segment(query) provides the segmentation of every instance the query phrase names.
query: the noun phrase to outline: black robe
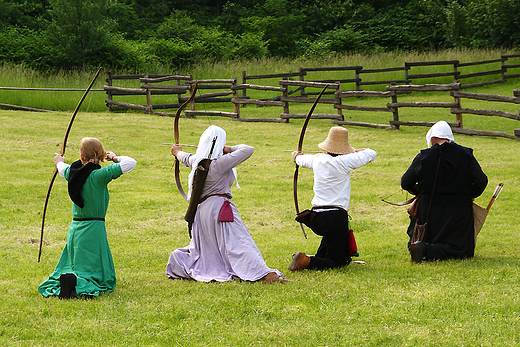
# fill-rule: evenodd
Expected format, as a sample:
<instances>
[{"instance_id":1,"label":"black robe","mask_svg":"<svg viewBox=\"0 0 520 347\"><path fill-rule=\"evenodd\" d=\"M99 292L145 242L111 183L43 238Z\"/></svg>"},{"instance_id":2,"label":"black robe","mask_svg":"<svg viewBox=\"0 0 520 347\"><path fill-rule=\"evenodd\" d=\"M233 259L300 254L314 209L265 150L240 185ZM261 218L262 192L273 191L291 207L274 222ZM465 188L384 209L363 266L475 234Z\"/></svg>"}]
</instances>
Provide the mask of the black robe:
<instances>
[{"instance_id":1,"label":"black robe","mask_svg":"<svg viewBox=\"0 0 520 347\"><path fill-rule=\"evenodd\" d=\"M435 144L431 148L422 150L414 159L412 163L401 179L401 187L415 195L420 194L418 199L418 221L420 225L426 221L439 155L441 159L430 212L428 219L427 231L423 241L426 247L426 259L466 258L474 256L474 225L472 205L472 199L480 196L486 187L488 180L474 156L472 149L461 146L455 143L446 142L442 144ZM412 217L407 232L410 237L416 222Z\"/></svg>"}]
</instances>

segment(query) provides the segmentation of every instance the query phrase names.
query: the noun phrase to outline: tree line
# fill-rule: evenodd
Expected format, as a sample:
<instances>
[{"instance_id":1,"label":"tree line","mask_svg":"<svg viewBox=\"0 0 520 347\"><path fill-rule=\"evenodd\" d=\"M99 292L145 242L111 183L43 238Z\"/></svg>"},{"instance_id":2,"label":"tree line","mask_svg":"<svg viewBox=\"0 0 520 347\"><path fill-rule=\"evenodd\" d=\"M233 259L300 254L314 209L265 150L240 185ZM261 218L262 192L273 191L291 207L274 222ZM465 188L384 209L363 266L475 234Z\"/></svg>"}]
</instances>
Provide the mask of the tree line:
<instances>
[{"instance_id":1,"label":"tree line","mask_svg":"<svg viewBox=\"0 0 520 347\"><path fill-rule=\"evenodd\" d=\"M20 64L39 70L73 69L101 66L131 71L141 71L158 65L176 69L201 61L215 61L272 57L304 58L309 57L328 57L338 53L379 53L387 51L424 51L455 48L516 48L520 46L520 0L191 0L0 0L0 62Z\"/></svg>"}]
</instances>

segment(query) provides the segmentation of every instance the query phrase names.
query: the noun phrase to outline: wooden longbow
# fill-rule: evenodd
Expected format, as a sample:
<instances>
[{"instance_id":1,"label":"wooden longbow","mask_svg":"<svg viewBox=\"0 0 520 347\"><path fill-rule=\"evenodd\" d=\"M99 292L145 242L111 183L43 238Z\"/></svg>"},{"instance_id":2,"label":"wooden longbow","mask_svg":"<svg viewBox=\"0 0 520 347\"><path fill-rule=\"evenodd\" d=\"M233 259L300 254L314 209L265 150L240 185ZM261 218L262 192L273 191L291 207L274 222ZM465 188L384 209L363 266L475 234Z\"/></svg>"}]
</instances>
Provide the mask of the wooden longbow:
<instances>
[{"instance_id":1,"label":"wooden longbow","mask_svg":"<svg viewBox=\"0 0 520 347\"><path fill-rule=\"evenodd\" d=\"M60 155L64 155L66 147L67 140L73 123L81 105L95 82L102 68L100 66L92 81L84 93L74 111L72 116L70 120L65 134L60 152ZM46 212L51 191L54 181L58 172L56 165L48 188L43 210L41 228L40 240L39 245L38 262L40 262L43 240L44 229Z\"/></svg>"},{"instance_id":2,"label":"wooden longbow","mask_svg":"<svg viewBox=\"0 0 520 347\"><path fill-rule=\"evenodd\" d=\"M181 104L176 113L174 121L174 132L175 144L179 146L179 121L180 115L182 111L194 98L196 94L197 86L197 81L195 81L194 85L187 100ZM187 202L188 198L182 187L182 183L180 179L180 164L179 160L175 157L175 179L177 187L180 193Z\"/></svg>"},{"instance_id":3,"label":"wooden longbow","mask_svg":"<svg viewBox=\"0 0 520 347\"><path fill-rule=\"evenodd\" d=\"M298 152L302 152L303 142L306 129L311 118L312 114L320 99L328 87L328 85L326 85L319 94L313 104L306 117L303 125L301 130L297 148ZM297 184L298 178L299 166L300 165L296 164L293 179L293 192L296 214L300 214L297 194ZM304 228L302 223L300 223L301 229L305 238L307 238Z\"/></svg>"}]
</instances>

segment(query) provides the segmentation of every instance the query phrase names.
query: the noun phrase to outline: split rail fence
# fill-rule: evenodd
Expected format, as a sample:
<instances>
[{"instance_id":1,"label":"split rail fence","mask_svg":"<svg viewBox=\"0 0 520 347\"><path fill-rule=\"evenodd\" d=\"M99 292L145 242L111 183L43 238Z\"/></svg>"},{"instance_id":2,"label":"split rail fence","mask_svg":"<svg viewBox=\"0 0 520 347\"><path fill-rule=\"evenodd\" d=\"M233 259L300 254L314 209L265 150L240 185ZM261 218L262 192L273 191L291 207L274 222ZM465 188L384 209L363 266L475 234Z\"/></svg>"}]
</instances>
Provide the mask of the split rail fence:
<instances>
[{"instance_id":1,"label":"split rail fence","mask_svg":"<svg viewBox=\"0 0 520 347\"><path fill-rule=\"evenodd\" d=\"M399 110L406 108L442 108L449 109L452 116L456 116L454 122L448 122L452 128L454 132L463 134L487 136L496 136L514 139L520 139L520 128L514 130L514 134L496 131L478 130L463 128L463 114L501 117L520 121L520 110L517 114L508 112L496 110L487 110L467 108L463 108L461 104L463 99L472 100L479 100L487 102L499 102L509 104L520 104L520 91L515 90L513 97L479 93L471 93L461 91L461 83L451 83L449 84L405 85L386 86L387 92L349 91L337 91L338 98L359 97L369 97L388 98L391 102L387 103L385 107L374 107L352 106L337 104L333 106L339 110L350 110L376 112L388 112L392 113L393 119L389 121L389 124L379 124L351 121L334 121L335 124L342 125L354 125L372 127L399 129L400 125L415 126L432 126L435 122L407 121L399 119ZM449 92L449 95L454 98L452 102L441 101L435 102L398 102L398 95L408 94L413 92Z\"/></svg>"},{"instance_id":2,"label":"split rail fence","mask_svg":"<svg viewBox=\"0 0 520 347\"><path fill-rule=\"evenodd\" d=\"M239 121L287 122L291 119L303 118L306 114L290 113L290 105L300 103L313 103L321 88L327 87L320 104L332 105L330 113L315 113L312 118L325 119L332 119L334 123L340 124L397 129L402 125L415 126L428 126L433 123L412 121L400 119L400 110L413 107L449 109L450 114L455 115L455 121L450 123L456 132L481 135L502 136L512 138L520 138L520 129L515 129L513 134L491 131L463 129L462 114L501 117L520 121L520 114L505 111L463 108L460 100L474 100L520 104L520 91L515 89L512 96L505 96L463 92L464 88L504 82L508 79L520 77L520 64L510 62L515 59L520 61L520 54L503 55L497 59L465 63L455 60L428 62L405 62L404 66L379 69L365 69L361 66L300 68L298 72L258 75L249 75L243 70L242 83L238 83L236 78L199 80L197 82L199 92L184 113L184 117L193 117L201 115L229 117ZM133 109L152 114L172 116L172 113L160 111L178 108L186 99L193 88L195 81L192 75L115 75L108 73L107 83L102 90L107 94L105 101L109 111ZM424 102L408 102L398 101L398 96L415 92L448 92L454 101ZM356 111L391 114L388 124L380 124L358 121L348 121L344 119L344 112ZM252 118L242 117L241 110L249 105L260 107L273 106L282 108L279 118ZM379 107L344 104L346 99L363 97L387 99L391 102ZM212 111L202 110L195 105L205 103L223 103L232 105L233 111ZM0 87L0 89L56 91L78 91L75 89ZM135 80L140 83L139 88L117 87L114 82L122 80ZM126 96L134 97L143 95L147 104L137 104L121 100ZM162 100L172 95L176 97L176 103L153 103L157 97L162 96ZM385 85L386 91L361 90L370 85ZM440 84L411 84L426 79L440 79ZM470 84L472 78L478 78L484 76L492 76L492 80ZM334 75L329 79L311 78L316 73L323 75ZM246 93L255 90L254 95L266 95L252 98ZM22 108L16 105L0 104L1 107ZM370 80L373 74L381 80ZM484 70L472 73L465 70L476 70ZM262 82L252 85L251 80ZM446 79L453 79L453 82L445 83ZM432 70L445 70L438 72L429 72ZM210 93L202 93L207 89Z\"/></svg>"},{"instance_id":3,"label":"split rail fence","mask_svg":"<svg viewBox=\"0 0 520 347\"><path fill-rule=\"evenodd\" d=\"M103 87L108 97L105 100L109 112L118 110L131 109L140 110L146 113L151 113L155 109L178 108L182 103L180 99L182 94L185 94L187 89L185 85L181 85L180 81L192 80L192 76L172 75L113 75L109 72L106 80L107 84ZM139 105L121 101L114 101L113 96L134 96L136 95L142 95L146 96L147 105ZM173 104L161 104L151 105L152 95L177 95L178 102ZM113 86L114 80L138 80L142 83L140 88L128 88ZM147 84L150 80L155 81L155 83L174 80L178 82L176 86L161 86L157 87Z\"/></svg>"},{"instance_id":4,"label":"split rail fence","mask_svg":"<svg viewBox=\"0 0 520 347\"><path fill-rule=\"evenodd\" d=\"M318 94L321 89L326 88L324 95L320 100L319 104L332 105L330 113L314 113L312 119L332 119L336 125L353 125L378 128L399 129L400 125L413 126L432 126L434 122L406 120L400 119L400 111L409 108L425 108L446 109L456 119L449 123L455 132L474 135L497 136L515 139L520 139L520 129L515 129L513 134L497 131L467 129L463 127L463 115L475 115L501 117L520 121L520 112L514 113L505 111L464 107L461 100L478 100L488 102L498 102L510 104L520 104L520 90L513 90L513 96L508 96L463 92L461 83L457 81L453 83L416 85L408 84L387 85L384 92L355 90L341 90L342 82L345 83L345 79L336 81L328 80L317 82L301 79L307 71L297 73L262 75L251 76L243 75L243 80L278 79L278 86L243 83L238 85L236 79L218 80L198 80L199 89L224 89L224 91L197 95L185 113L186 118L199 115L224 116L240 121L250 121L287 122L291 119L303 119L307 114L290 112L290 105L297 103L311 103L315 101L314 95ZM145 112L166 115L173 114L154 111L157 107L178 107L179 104L165 105L152 105L151 98L153 91L158 89L178 93L179 103L186 99L180 95L192 90L194 83L192 76L175 76L141 77L141 93L147 94L147 105L142 107ZM240 114L240 105L273 106L282 108L279 118L243 118ZM373 113L387 113L391 118L387 125L368 122L344 120L344 112L357 111ZM454 99L450 101L409 102L400 100L403 95L424 92L442 93L444 99L448 96ZM234 112L195 110L195 104L200 102L232 102ZM373 98L388 99L387 103L378 107L355 105L344 102L350 98ZM276 98L252 99L247 94L247 90L266 91L280 93ZM177 79L178 86L159 85L156 83ZM431 73L426 76L417 74L413 78L431 78ZM286 78L300 76L300 81L289 80ZM443 64L447 62L435 62Z\"/></svg>"}]
</instances>

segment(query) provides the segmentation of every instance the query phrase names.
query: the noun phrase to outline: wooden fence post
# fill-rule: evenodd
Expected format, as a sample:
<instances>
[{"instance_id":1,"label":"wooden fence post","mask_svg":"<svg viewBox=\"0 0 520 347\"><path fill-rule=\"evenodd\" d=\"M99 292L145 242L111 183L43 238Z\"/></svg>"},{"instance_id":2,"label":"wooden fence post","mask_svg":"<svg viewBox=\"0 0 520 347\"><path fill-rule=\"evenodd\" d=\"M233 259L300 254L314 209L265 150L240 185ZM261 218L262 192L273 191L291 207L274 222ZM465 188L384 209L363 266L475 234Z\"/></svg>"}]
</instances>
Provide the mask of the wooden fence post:
<instances>
[{"instance_id":1,"label":"wooden fence post","mask_svg":"<svg viewBox=\"0 0 520 347\"><path fill-rule=\"evenodd\" d=\"M463 128L463 126L462 113L456 113L456 122L460 125L457 127L462 128ZM454 102L457 103L457 109L461 109L461 104L460 97L456 96L454 96ZM460 91L460 82L457 80L455 80L455 83L458 83L458 88L455 89L458 91Z\"/></svg>"},{"instance_id":2,"label":"wooden fence post","mask_svg":"<svg viewBox=\"0 0 520 347\"><path fill-rule=\"evenodd\" d=\"M149 114L150 114L154 111L153 110L151 95L151 89L149 88L145 88L146 92L146 96L147 108L144 113ZM144 78L148 78L148 76L144 76Z\"/></svg>"},{"instance_id":3,"label":"wooden fence post","mask_svg":"<svg viewBox=\"0 0 520 347\"><path fill-rule=\"evenodd\" d=\"M300 67L299 70L300 75L299 78L300 81L304 81L304 76L305 74L301 72L303 72L303 68ZM300 87L300 96L306 96L305 93L305 87Z\"/></svg>"},{"instance_id":4,"label":"wooden fence post","mask_svg":"<svg viewBox=\"0 0 520 347\"><path fill-rule=\"evenodd\" d=\"M181 94L177 94L178 104L181 105L182 103L181 98ZM177 85L180 86L181 84L180 79L177 79ZM179 73L178 69L175 73L177 76Z\"/></svg>"},{"instance_id":5,"label":"wooden fence post","mask_svg":"<svg viewBox=\"0 0 520 347\"><path fill-rule=\"evenodd\" d=\"M283 113L288 114L289 114L289 103L288 101L284 101L283 106ZM288 91L288 86L284 86L283 94L282 92L284 98L286 98L289 96ZM284 77L283 80L287 80L287 77ZM289 120L290 119L287 119L287 123Z\"/></svg>"},{"instance_id":6,"label":"wooden fence post","mask_svg":"<svg viewBox=\"0 0 520 347\"><path fill-rule=\"evenodd\" d=\"M191 111L195 111L195 96L190 103L190 109ZM189 92L190 94L193 89L194 89L195 85L192 83L190 85ZM192 78L191 81L193 80Z\"/></svg>"},{"instance_id":7,"label":"wooden fence post","mask_svg":"<svg viewBox=\"0 0 520 347\"><path fill-rule=\"evenodd\" d=\"M232 96L233 99L238 99L238 94L237 90L238 89L232 88L237 86L237 79L236 76L233 80L231 89L233 93ZM237 119L240 118L240 104L236 103L233 103L234 113L236 113L236 117Z\"/></svg>"},{"instance_id":8,"label":"wooden fence post","mask_svg":"<svg viewBox=\"0 0 520 347\"><path fill-rule=\"evenodd\" d=\"M334 95L335 101L335 105L338 105L337 109L338 111L338 115L342 118L339 120L344 121L344 118L341 106L342 105L341 92L341 85L339 81L337 81L338 87L335 92Z\"/></svg>"},{"instance_id":9,"label":"wooden fence post","mask_svg":"<svg viewBox=\"0 0 520 347\"><path fill-rule=\"evenodd\" d=\"M393 115L393 121L395 122L399 122L398 107L390 107ZM397 102L397 91L389 91L391 92L391 96L392 104L398 103ZM399 124L395 124L391 123L391 125L392 129L397 130L399 129ZM408 70L405 70L406 78L404 79L408 79ZM395 82L394 84L391 85L395 85Z\"/></svg>"},{"instance_id":10,"label":"wooden fence post","mask_svg":"<svg viewBox=\"0 0 520 347\"><path fill-rule=\"evenodd\" d=\"M106 81L108 86L112 86L112 75L110 71L108 71L108 73ZM107 95L107 99L111 101L113 100L112 93L112 92L110 89L106 91ZM112 111L112 107L110 103L107 104L108 109L108 113Z\"/></svg>"},{"instance_id":11,"label":"wooden fence post","mask_svg":"<svg viewBox=\"0 0 520 347\"><path fill-rule=\"evenodd\" d=\"M460 83L457 81L458 75L457 66L459 62L458 59L457 61L453 63L454 80L454 83Z\"/></svg>"},{"instance_id":12,"label":"wooden fence post","mask_svg":"<svg viewBox=\"0 0 520 347\"><path fill-rule=\"evenodd\" d=\"M501 55L501 60L502 58L501 65L501 71L502 69L501 75L501 79L504 81L506 81L505 74L507 72L507 68L505 62L509 59L506 57L503 56L505 55Z\"/></svg>"},{"instance_id":13,"label":"wooden fence post","mask_svg":"<svg viewBox=\"0 0 520 347\"><path fill-rule=\"evenodd\" d=\"M247 84L246 71L242 71L242 84ZM242 91L242 97L245 98L247 97L246 93L246 89L245 87ZM243 104L242 107L245 107L246 105L247 104Z\"/></svg>"},{"instance_id":14,"label":"wooden fence post","mask_svg":"<svg viewBox=\"0 0 520 347\"><path fill-rule=\"evenodd\" d=\"M356 68L355 71L355 89L356 91L360 91L360 83L361 81L359 77L360 75L360 70L362 70L362 66L361 69ZM337 83L339 83L338 81Z\"/></svg>"}]
</instances>

